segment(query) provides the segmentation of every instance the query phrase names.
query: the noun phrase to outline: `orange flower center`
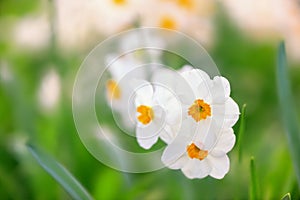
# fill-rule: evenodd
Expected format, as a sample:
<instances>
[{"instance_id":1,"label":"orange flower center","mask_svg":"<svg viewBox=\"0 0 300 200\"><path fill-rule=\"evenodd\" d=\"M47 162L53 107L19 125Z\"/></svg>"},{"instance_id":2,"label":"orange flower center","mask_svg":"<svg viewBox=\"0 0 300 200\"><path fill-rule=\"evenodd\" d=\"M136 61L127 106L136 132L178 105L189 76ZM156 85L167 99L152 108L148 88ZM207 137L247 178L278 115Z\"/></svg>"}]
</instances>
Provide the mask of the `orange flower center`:
<instances>
[{"instance_id":1,"label":"orange flower center","mask_svg":"<svg viewBox=\"0 0 300 200\"><path fill-rule=\"evenodd\" d=\"M192 116L196 122L200 122L198 121L205 119L209 116L211 116L211 109L210 105L206 103L202 100L200 99L196 99L193 104L189 107L188 111L188 115Z\"/></svg>"},{"instance_id":2,"label":"orange flower center","mask_svg":"<svg viewBox=\"0 0 300 200\"><path fill-rule=\"evenodd\" d=\"M113 3L117 5L124 5L126 2L126 0L113 0Z\"/></svg>"},{"instance_id":3,"label":"orange flower center","mask_svg":"<svg viewBox=\"0 0 300 200\"><path fill-rule=\"evenodd\" d=\"M154 114L152 108L144 105L141 105L137 107L137 112L141 114L137 117L138 121L145 125L146 125L152 121L154 117Z\"/></svg>"},{"instance_id":4,"label":"orange flower center","mask_svg":"<svg viewBox=\"0 0 300 200\"><path fill-rule=\"evenodd\" d=\"M194 1L192 0L177 0L178 5L184 8L189 9L195 8L194 7Z\"/></svg>"},{"instance_id":5,"label":"orange flower center","mask_svg":"<svg viewBox=\"0 0 300 200\"><path fill-rule=\"evenodd\" d=\"M187 147L187 152L189 157L193 159L195 158L201 160L205 159L207 157L208 153L208 151L206 150L202 150L199 148L193 143L188 146Z\"/></svg>"},{"instance_id":6,"label":"orange flower center","mask_svg":"<svg viewBox=\"0 0 300 200\"><path fill-rule=\"evenodd\" d=\"M177 27L177 25L175 19L169 16L166 16L162 17L162 18L160 22L160 27L163 28L175 30Z\"/></svg>"},{"instance_id":7,"label":"orange flower center","mask_svg":"<svg viewBox=\"0 0 300 200\"><path fill-rule=\"evenodd\" d=\"M108 80L106 84L106 86L109 98L114 99L120 99L121 97L121 91L116 81L112 80Z\"/></svg>"}]
</instances>

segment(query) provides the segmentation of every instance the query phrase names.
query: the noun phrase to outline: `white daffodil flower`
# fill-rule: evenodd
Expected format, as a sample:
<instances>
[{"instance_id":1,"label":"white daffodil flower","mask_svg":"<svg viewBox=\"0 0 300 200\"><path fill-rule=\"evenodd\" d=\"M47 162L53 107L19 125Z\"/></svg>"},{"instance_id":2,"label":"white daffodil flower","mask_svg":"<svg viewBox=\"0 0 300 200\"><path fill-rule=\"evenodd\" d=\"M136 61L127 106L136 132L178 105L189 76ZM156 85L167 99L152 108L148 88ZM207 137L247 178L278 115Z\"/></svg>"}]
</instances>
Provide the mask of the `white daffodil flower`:
<instances>
[{"instance_id":1,"label":"white daffodil flower","mask_svg":"<svg viewBox=\"0 0 300 200\"><path fill-rule=\"evenodd\" d=\"M182 104L182 119L192 119L193 122L201 127L201 131L206 134L211 125L216 125L219 129L230 128L237 122L240 113L238 106L230 97L230 86L228 81L223 77L216 76L213 80L203 71L199 69L195 69L187 65L182 67L179 71L175 71L164 69L157 70L154 74L152 80L161 83L174 91L176 95L180 100Z\"/></svg>"},{"instance_id":2,"label":"white daffodil flower","mask_svg":"<svg viewBox=\"0 0 300 200\"><path fill-rule=\"evenodd\" d=\"M154 34L147 31L147 28L145 31L142 29L137 30L139 31L132 32L127 34L120 42L120 48L121 52L126 52L135 50L136 51L134 53L138 54L142 54L141 58L145 61L144 62L160 63L162 52L163 54L162 48L163 50L166 46L165 41L162 39L160 34L158 33Z\"/></svg>"},{"instance_id":3,"label":"white daffodil flower","mask_svg":"<svg viewBox=\"0 0 300 200\"><path fill-rule=\"evenodd\" d=\"M213 44L213 34L214 30L213 21L213 17L215 13L215 5L212 1L196 0L181 0L177 1L171 0L163 0L165 1L157 0L151 1L140 1L141 4L144 4L139 8L141 26L152 27L157 27L174 30L186 33L199 41L203 44L208 47ZM153 15L153 10L155 10L155 15Z\"/></svg>"},{"instance_id":4,"label":"white daffodil flower","mask_svg":"<svg viewBox=\"0 0 300 200\"><path fill-rule=\"evenodd\" d=\"M174 72L169 72L168 75L157 75L156 78L160 80L165 78L165 84L174 89L182 104L183 123L175 138L166 148L162 156L162 160L165 165L172 169L181 169L187 178L203 178L209 175L215 178L219 179L223 178L229 169L229 160L226 154L231 150L235 142L235 136L231 127L235 124L239 116L239 109L237 104L230 97L230 86L228 81L223 77L216 76L212 79L203 71L199 69L193 69L189 66L184 66L179 72L182 77L170 78L175 75Z\"/></svg>"},{"instance_id":5,"label":"white daffodil flower","mask_svg":"<svg viewBox=\"0 0 300 200\"><path fill-rule=\"evenodd\" d=\"M60 77L57 72L53 69L51 69L44 77L42 80L39 91L38 92L39 102L44 110L46 111L50 111L53 110L59 101L61 94L61 81Z\"/></svg>"},{"instance_id":6,"label":"white daffodil flower","mask_svg":"<svg viewBox=\"0 0 300 200\"><path fill-rule=\"evenodd\" d=\"M140 81L140 87L136 89L136 94L134 102L136 109L136 119L137 123L136 128L136 135L139 145L145 149L149 149L157 142L158 138L160 138L167 143L170 143L175 137L177 128L175 126L180 126L181 122L181 106L179 101L175 98L174 94L167 89L161 86L157 85L152 86L149 82L144 81Z\"/></svg>"},{"instance_id":7,"label":"white daffodil flower","mask_svg":"<svg viewBox=\"0 0 300 200\"><path fill-rule=\"evenodd\" d=\"M162 156L162 162L168 167L172 169L181 169L185 176L190 179L199 178L203 178L209 175L214 178L221 179L229 172L230 162L227 153L232 149L235 143L235 136L232 128L224 129L220 130L220 132L216 134L218 130L217 126L210 127L208 134L204 134L200 131L201 126L195 124L191 119L184 120L184 121L177 138L170 144L165 149ZM199 130L195 127L198 126Z\"/></svg>"},{"instance_id":8,"label":"white daffodil flower","mask_svg":"<svg viewBox=\"0 0 300 200\"><path fill-rule=\"evenodd\" d=\"M128 110L130 110L133 105L129 105L130 103L129 99L134 89L128 83L131 79L135 78L146 79L146 73L144 68L139 67L141 64L136 58L129 54L121 57L116 60L113 60L117 57L111 55L107 60L108 66L108 70L111 74L111 78L106 82L106 97L107 101L113 110L117 111L121 115L123 122L123 124L129 128L133 128L134 124L130 119Z\"/></svg>"},{"instance_id":9,"label":"white daffodil flower","mask_svg":"<svg viewBox=\"0 0 300 200\"><path fill-rule=\"evenodd\" d=\"M186 88L182 87L179 84L176 88L181 100L183 104L183 115L188 118L192 118L194 122L199 124L202 126L202 130L206 132L205 126L209 126L212 122L217 124L221 128L230 128L236 123L238 119L240 114L238 105L235 102L230 96L230 85L227 79L218 75L211 80L207 73L199 69L193 69L191 70L184 70L181 74L192 90L192 95L190 92L186 92ZM188 69L186 66L184 68Z\"/></svg>"}]
</instances>

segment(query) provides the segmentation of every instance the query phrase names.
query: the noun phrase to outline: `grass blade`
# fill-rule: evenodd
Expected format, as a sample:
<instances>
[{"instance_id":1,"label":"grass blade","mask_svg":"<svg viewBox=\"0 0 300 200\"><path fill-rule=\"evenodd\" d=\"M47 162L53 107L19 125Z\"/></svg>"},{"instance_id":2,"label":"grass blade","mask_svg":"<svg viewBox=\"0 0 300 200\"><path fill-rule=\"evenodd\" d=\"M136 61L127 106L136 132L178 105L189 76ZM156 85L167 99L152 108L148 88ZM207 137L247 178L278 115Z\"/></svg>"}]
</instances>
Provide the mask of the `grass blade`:
<instances>
[{"instance_id":1,"label":"grass blade","mask_svg":"<svg viewBox=\"0 0 300 200\"><path fill-rule=\"evenodd\" d=\"M239 162L243 161L242 160L242 140L245 130L245 118L246 104L244 104L242 108L241 117L240 125L239 128L238 137L237 144L238 154Z\"/></svg>"},{"instance_id":2,"label":"grass blade","mask_svg":"<svg viewBox=\"0 0 300 200\"><path fill-rule=\"evenodd\" d=\"M251 157L250 162L250 181L251 179L250 188L250 198L251 200L255 200L258 199L258 192L257 177L256 173L254 157Z\"/></svg>"},{"instance_id":3,"label":"grass blade","mask_svg":"<svg viewBox=\"0 0 300 200\"><path fill-rule=\"evenodd\" d=\"M282 200L291 200L291 196L290 193L288 193L282 197Z\"/></svg>"},{"instance_id":4,"label":"grass blade","mask_svg":"<svg viewBox=\"0 0 300 200\"><path fill-rule=\"evenodd\" d=\"M300 190L300 134L297 117L296 110L293 100L290 84L287 71L287 63L284 43L282 42L279 47L278 53L277 68L277 78L278 92L280 104L281 111L280 112L283 119L287 135L288 143L294 167L294 168L298 183L298 187Z\"/></svg>"},{"instance_id":5,"label":"grass blade","mask_svg":"<svg viewBox=\"0 0 300 200\"><path fill-rule=\"evenodd\" d=\"M27 145L30 152L37 161L45 171L57 181L73 199L78 199L88 200L92 199L92 198L76 179L60 164L57 162L52 158L38 149L31 145Z\"/></svg>"}]
</instances>

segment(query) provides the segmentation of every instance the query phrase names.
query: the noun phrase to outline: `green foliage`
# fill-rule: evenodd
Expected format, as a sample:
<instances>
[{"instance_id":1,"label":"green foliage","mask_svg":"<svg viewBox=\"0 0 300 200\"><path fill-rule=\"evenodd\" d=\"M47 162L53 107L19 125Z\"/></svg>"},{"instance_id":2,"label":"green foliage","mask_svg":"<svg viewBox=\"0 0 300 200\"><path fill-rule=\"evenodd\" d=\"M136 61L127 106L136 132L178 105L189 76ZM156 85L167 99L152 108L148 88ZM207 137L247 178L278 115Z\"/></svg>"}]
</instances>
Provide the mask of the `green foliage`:
<instances>
[{"instance_id":1,"label":"green foliage","mask_svg":"<svg viewBox=\"0 0 300 200\"><path fill-rule=\"evenodd\" d=\"M291 196L290 193L285 194L282 198L282 200L291 200Z\"/></svg>"},{"instance_id":2,"label":"green foliage","mask_svg":"<svg viewBox=\"0 0 300 200\"><path fill-rule=\"evenodd\" d=\"M32 11L37 7L37 0L24 0L20 1L16 0L0 0L0 17L3 16L7 15L16 16L23 15Z\"/></svg>"},{"instance_id":3,"label":"green foliage","mask_svg":"<svg viewBox=\"0 0 300 200\"><path fill-rule=\"evenodd\" d=\"M300 150L300 131L296 112L296 108L294 103L290 84L289 79L287 72L287 63L284 43L282 42L279 46L278 54L277 67L277 80L279 99L280 100L281 114L284 121L284 124L286 128L287 137L290 150L292 156L292 160L294 165L294 169L298 180L298 186L300 191L300 158L299 154Z\"/></svg>"},{"instance_id":4,"label":"green foliage","mask_svg":"<svg viewBox=\"0 0 300 200\"><path fill-rule=\"evenodd\" d=\"M240 124L238 133L237 146L238 152L238 156L240 163L242 160L242 140L245 130L245 118L246 104L244 104L242 108L240 120Z\"/></svg>"},{"instance_id":5,"label":"green foliage","mask_svg":"<svg viewBox=\"0 0 300 200\"><path fill-rule=\"evenodd\" d=\"M254 157L251 157L250 162L250 180L251 178L250 185L250 198L251 200L255 200L259 199L258 190L257 174L256 170L255 161Z\"/></svg>"},{"instance_id":6,"label":"green foliage","mask_svg":"<svg viewBox=\"0 0 300 200\"><path fill-rule=\"evenodd\" d=\"M90 195L87 192L81 185L63 166L58 163L52 158L35 147L31 145L27 145L30 152L37 161L45 171L55 179L69 194L72 198L77 199L88 200L92 199Z\"/></svg>"},{"instance_id":7,"label":"green foliage","mask_svg":"<svg viewBox=\"0 0 300 200\"><path fill-rule=\"evenodd\" d=\"M27 14L34 14L36 7L36 1L1 1L0 2L0 70L6 63L12 78L9 82L0 78L0 199L67 199L66 194L57 183L56 179L70 192L81 190L80 186L63 167L47 155L36 149L30 150L55 179L51 179L32 159L32 155L27 155L22 144L24 140L32 141L42 147L48 153L55 156L76 177L96 199L247 199L251 194L251 199L278 199L288 191L295 200L300 198L299 187L297 183L296 173L299 181L299 130L297 126L297 113L299 114L300 101L292 102L292 98L299 99L300 67L288 68L291 76L287 77L287 67L283 45L279 48L277 74L278 88L276 88L276 43L255 42L240 32L236 26L232 24L225 14L221 12L216 17L216 39L214 47L208 50L216 63L222 75L229 79L231 86L232 96L240 105L247 101L247 110L243 105L239 126L234 127L237 138L237 144L234 151L230 152L231 166L229 173L221 181L209 177L201 180L189 180L179 171L166 169L144 174L130 174L119 172L104 165L91 156L79 139L73 122L71 105L72 87L77 71L87 52L75 49L69 50L60 50L56 44L48 45L52 48L34 50L16 47L13 41L2 36L11 35L10 29L12 25L7 26L1 22L13 17L14 21L20 20ZM56 70L61 80L61 96L57 106L49 111L43 110L38 101L38 92L43 77L50 68ZM104 116L106 125L110 126L114 123L106 104L102 102L96 105L96 109ZM176 69L187 62L181 58L165 53L164 61ZM288 141L287 142L281 122L281 116L285 122ZM250 170L248 158L251 154L255 156L255 162L251 159ZM129 142L123 141L125 146L132 148ZM280 104L276 101L278 92L280 97ZM76 195L87 195L82 191ZM295 92L292 96L291 87Z\"/></svg>"}]
</instances>

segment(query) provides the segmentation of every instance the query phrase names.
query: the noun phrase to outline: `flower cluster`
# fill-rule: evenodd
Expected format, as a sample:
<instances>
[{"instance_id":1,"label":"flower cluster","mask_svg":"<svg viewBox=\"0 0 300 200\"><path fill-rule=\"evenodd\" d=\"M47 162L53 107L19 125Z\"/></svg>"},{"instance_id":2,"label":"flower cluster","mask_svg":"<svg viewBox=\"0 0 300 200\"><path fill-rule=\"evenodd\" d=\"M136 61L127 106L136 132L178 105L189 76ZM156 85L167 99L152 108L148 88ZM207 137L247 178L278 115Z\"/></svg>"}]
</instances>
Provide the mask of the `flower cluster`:
<instances>
[{"instance_id":1,"label":"flower cluster","mask_svg":"<svg viewBox=\"0 0 300 200\"><path fill-rule=\"evenodd\" d=\"M196 0L153 0L149 1L131 0L95 0L91 1L79 0L60 0L55 3L56 10L54 18L57 20L57 39L61 48L66 49L81 48L86 48L86 45L104 36L108 36L133 28L137 26L142 27L157 27L170 29L184 32L196 38L208 47L212 45L214 32L213 18L216 10L214 1ZM47 13L40 16L30 16L16 25L16 42L28 44L32 43L40 43L44 44L49 36L45 30L49 30L49 24L47 21ZM47 10L43 3L41 11ZM30 31L26 28L30 26ZM36 44L34 46L40 45Z\"/></svg>"},{"instance_id":2,"label":"flower cluster","mask_svg":"<svg viewBox=\"0 0 300 200\"><path fill-rule=\"evenodd\" d=\"M134 59L131 54L121 57L108 68L111 73L111 78L106 83L107 99L113 109L119 112L127 126L134 126L136 135L137 142L143 149L149 149L160 139L167 144L161 159L166 166L172 169L181 169L185 176L191 179L196 178L203 178L209 175L218 179L222 179L229 170L229 159L227 154L233 147L235 143L235 136L232 128L239 118L239 107L230 96L230 85L227 79L220 76L215 76L212 80L207 73L199 69L195 69L191 66L186 65L177 71L160 67L155 64L151 64L147 66L140 65L138 59Z\"/></svg>"}]
</instances>

